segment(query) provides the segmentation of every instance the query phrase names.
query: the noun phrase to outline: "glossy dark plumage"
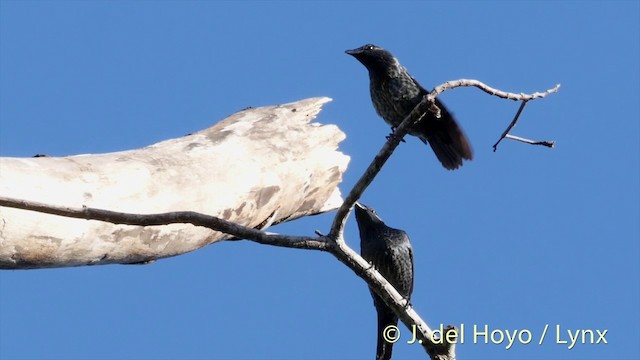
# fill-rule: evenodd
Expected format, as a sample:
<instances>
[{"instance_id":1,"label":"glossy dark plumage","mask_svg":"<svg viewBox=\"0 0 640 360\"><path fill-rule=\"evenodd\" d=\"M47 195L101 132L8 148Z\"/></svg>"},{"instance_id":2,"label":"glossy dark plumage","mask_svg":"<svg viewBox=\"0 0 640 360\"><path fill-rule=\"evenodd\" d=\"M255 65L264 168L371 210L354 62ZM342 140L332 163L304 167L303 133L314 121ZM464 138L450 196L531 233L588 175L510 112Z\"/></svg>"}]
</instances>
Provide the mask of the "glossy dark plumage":
<instances>
[{"instance_id":1,"label":"glossy dark plumage","mask_svg":"<svg viewBox=\"0 0 640 360\"><path fill-rule=\"evenodd\" d=\"M376 111L394 130L422 99L428 93L407 71L389 51L370 43L359 48L345 51L346 53L353 56L369 70L371 98ZM437 118L429 111L422 120L409 129L408 133L418 137L424 142L429 144L439 160L445 168L451 170L460 167L464 159L471 160L473 156L471 147L468 140L451 114L442 103L436 97L436 104L441 110L441 118Z\"/></svg>"},{"instance_id":2,"label":"glossy dark plumage","mask_svg":"<svg viewBox=\"0 0 640 360\"><path fill-rule=\"evenodd\" d=\"M359 229L361 242L361 256L368 261L394 286L403 297L410 300L413 289L414 268L412 247L408 236L404 231L388 227L373 210L363 205L356 203L355 214ZM392 325L397 326L398 319L394 312L390 309L378 295L371 291L378 317L377 341L376 360L387 360L391 358L393 343L389 343L383 338L382 333L387 326Z\"/></svg>"}]
</instances>

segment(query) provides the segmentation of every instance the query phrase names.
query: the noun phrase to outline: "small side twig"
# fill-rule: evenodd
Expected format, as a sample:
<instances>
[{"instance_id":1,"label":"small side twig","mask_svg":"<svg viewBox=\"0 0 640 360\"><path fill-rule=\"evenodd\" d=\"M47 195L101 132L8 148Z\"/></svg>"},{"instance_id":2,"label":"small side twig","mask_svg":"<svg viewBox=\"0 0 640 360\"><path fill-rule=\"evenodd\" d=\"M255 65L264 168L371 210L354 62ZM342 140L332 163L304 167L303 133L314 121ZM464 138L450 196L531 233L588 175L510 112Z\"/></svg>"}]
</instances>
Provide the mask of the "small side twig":
<instances>
[{"instance_id":1,"label":"small side twig","mask_svg":"<svg viewBox=\"0 0 640 360\"><path fill-rule=\"evenodd\" d=\"M552 148L556 145L554 141L536 141L527 139L512 135L508 134L504 136L506 138L522 142L533 145L540 145Z\"/></svg>"},{"instance_id":2,"label":"small side twig","mask_svg":"<svg viewBox=\"0 0 640 360\"><path fill-rule=\"evenodd\" d=\"M509 133L515 126L518 121L521 114L528 101L529 100L523 100L519 108L512 121L502 134L498 140L493 146L493 152L497 151L497 147L502 140L506 138L515 140L534 145L543 145L548 147L553 148L555 143L552 141L536 141L523 138L511 135Z\"/></svg>"},{"instance_id":3,"label":"small side twig","mask_svg":"<svg viewBox=\"0 0 640 360\"><path fill-rule=\"evenodd\" d=\"M495 152L497 146L503 138L505 138L510 131L516 124L523 110L527 103L527 101L523 99L520 106L513 119L509 125L502 134L500 138L493 146L494 152Z\"/></svg>"}]
</instances>

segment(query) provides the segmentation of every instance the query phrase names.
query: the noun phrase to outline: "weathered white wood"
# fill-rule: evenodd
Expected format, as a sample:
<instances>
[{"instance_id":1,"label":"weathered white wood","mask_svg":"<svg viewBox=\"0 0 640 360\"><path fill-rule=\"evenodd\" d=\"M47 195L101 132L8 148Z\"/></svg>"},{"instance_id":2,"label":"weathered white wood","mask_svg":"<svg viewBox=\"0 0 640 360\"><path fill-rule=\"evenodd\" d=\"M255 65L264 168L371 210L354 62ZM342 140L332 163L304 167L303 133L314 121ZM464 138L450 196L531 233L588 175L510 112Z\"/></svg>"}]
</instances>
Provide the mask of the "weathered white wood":
<instances>
[{"instance_id":1,"label":"weathered white wood","mask_svg":"<svg viewBox=\"0 0 640 360\"><path fill-rule=\"evenodd\" d=\"M62 206L85 206L123 212L145 214L189 210L216 216L246 226L257 227L272 216L275 223L336 209L342 201L338 187L350 158L338 150L338 145L346 136L336 125L322 125L310 122L330 99L325 97L307 99L284 105L248 109L234 114L212 127L191 135L165 141L140 149L104 154L30 158L0 158L0 195ZM18 269L142 262L182 254L229 237L225 234L188 224L144 227L112 224L98 221L75 219L0 206L0 269Z\"/></svg>"}]
</instances>

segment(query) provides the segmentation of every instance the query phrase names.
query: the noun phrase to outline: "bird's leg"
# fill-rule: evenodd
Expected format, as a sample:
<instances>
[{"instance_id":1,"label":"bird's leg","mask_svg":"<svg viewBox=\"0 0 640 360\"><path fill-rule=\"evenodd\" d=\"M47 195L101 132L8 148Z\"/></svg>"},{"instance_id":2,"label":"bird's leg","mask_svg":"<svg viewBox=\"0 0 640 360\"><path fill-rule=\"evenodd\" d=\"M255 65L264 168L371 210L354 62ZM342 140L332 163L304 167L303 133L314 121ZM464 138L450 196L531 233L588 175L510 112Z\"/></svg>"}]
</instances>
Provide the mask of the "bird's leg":
<instances>
[{"instance_id":1,"label":"bird's leg","mask_svg":"<svg viewBox=\"0 0 640 360\"><path fill-rule=\"evenodd\" d=\"M391 129L391 133L385 137L388 141L391 137L395 136L395 131L396 127L392 126ZM403 137L402 139L399 140L402 142L406 142Z\"/></svg>"}]
</instances>

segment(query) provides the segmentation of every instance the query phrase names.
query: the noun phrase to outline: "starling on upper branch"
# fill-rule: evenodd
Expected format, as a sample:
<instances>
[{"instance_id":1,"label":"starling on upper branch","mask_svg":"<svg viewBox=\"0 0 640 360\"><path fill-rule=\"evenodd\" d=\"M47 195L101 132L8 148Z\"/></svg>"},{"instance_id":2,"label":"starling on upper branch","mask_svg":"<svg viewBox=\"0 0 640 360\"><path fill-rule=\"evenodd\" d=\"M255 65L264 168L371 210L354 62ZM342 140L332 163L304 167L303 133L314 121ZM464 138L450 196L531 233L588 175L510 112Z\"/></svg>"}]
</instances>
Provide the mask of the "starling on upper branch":
<instances>
[{"instance_id":1,"label":"starling on upper branch","mask_svg":"<svg viewBox=\"0 0 640 360\"><path fill-rule=\"evenodd\" d=\"M346 53L353 56L368 69L370 80L370 91L373 104L376 111L393 130L404 120L428 92L415 80L390 52L382 48L371 44L367 44L359 48L346 51ZM463 159L471 160L473 156L471 147L468 140L447 108L436 98L435 103L441 110L441 117L437 118L433 113L429 112L407 132L410 134L419 137L424 143L428 143L443 166L448 170L456 169L462 165Z\"/></svg>"}]
</instances>

